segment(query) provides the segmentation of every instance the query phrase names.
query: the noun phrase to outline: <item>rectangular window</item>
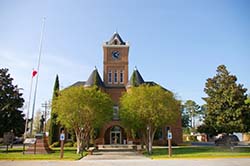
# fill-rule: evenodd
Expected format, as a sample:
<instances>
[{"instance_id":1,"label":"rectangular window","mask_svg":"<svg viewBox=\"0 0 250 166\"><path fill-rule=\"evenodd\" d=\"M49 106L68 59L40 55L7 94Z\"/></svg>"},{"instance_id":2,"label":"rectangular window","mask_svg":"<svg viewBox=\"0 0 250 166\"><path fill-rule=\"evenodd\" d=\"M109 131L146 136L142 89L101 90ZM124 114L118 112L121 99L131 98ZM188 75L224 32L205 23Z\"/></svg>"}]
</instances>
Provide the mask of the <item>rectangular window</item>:
<instances>
[{"instance_id":1,"label":"rectangular window","mask_svg":"<svg viewBox=\"0 0 250 166\"><path fill-rule=\"evenodd\" d=\"M114 83L118 83L118 75L117 70L115 70L114 75Z\"/></svg>"},{"instance_id":2,"label":"rectangular window","mask_svg":"<svg viewBox=\"0 0 250 166\"><path fill-rule=\"evenodd\" d=\"M120 83L123 84L123 82L124 78L123 80L124 74L123 70L121 70L120 73Z\"/></svg>"},{"instance_id":3,"label":"rectangular window","mask_svg":"<svg viewBox=\"0 0 250 166\"><path fill-rule=\"evenodd\" d=\"M117 106L113 106L113 120L119 120L119 107Z\"/></svg>"},{"instance_id":4,"label":"rectangular window","mask_svg":"<svg viewBox=\"0 0 250 166\"><path fill-rule=\"evenodd\" d=\"M110 69L108 72L108 83L111 84L112 84L112 71Z\"/></svg>"}]
</instances>

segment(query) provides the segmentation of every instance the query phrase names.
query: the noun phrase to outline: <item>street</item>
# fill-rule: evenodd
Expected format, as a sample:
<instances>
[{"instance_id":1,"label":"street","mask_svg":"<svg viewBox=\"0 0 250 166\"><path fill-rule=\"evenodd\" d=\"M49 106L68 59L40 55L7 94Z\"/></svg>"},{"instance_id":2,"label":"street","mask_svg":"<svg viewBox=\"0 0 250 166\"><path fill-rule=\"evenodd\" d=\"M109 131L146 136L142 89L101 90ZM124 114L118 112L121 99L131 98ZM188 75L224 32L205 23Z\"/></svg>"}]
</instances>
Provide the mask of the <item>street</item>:
<instances>
[{"instance_id":1,"label":"street","mask_svg":"<svg viewBox=\"0 0 250 166\"><path fill-rule=\"evenodd\" d=\"M159 160L90 160L68 161L0 161L0 165L3 166L21 166L25 165L46 166L136 166L167 166L178 166L182 165L189 166L213 166L217 165L222 166L245 166L250 165L250 158L235 159L231 158L233 159L181 159Z\"/></svg>"}]
</instances>

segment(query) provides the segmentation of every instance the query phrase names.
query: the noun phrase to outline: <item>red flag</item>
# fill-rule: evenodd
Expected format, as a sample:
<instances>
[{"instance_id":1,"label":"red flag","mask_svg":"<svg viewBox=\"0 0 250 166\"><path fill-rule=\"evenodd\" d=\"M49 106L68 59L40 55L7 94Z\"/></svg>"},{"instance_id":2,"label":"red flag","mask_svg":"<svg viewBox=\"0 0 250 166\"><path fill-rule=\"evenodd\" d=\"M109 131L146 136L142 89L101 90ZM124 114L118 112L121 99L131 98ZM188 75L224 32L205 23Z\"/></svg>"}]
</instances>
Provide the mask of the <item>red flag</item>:
<instances>
[{"instance_id":1,"label":"red flag","mask_svg":"<svg viewBox=\"0 0 250 166\"><path fill-rule=\"evenodd\" d=\"M36 69L35 71L34 69L32 72L32 77L35 77L37 73Z\"/></svg>"}]
</instances>

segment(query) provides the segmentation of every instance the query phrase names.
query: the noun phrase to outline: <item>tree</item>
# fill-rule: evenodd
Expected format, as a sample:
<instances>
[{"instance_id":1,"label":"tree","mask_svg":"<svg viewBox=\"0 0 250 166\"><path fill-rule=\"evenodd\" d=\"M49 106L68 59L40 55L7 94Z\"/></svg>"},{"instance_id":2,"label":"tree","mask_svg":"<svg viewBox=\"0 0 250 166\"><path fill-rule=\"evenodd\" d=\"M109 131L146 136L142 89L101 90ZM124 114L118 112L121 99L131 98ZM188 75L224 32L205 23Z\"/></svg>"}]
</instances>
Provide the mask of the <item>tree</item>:
<instances>
[{"instance_id":1,"label":"tree","mask_svg":"<svg viewBox=\"0 0 250 166\"><path fill-rule=\"evenodd\" d=\"M17 85L12 85L13 78L10 77L10 74L8 74L8 69L0 69L0 136L2 137L4 132L8 132L12 130L14 130L15 135L20 135L24 133L25 122L24 118L24 114L19 109L23 106L24 100L22 97L22 93L19 92L19 89Z\"/></svg>"},{"instance_id":2,"label":"tree","mask_svg":"<svg viewBox=\"0 0 250 166\"><path fill-rule=\"evenodd\" d=\"M40 109L39 108L36 112L34 119L34 133L40 133L40 121L42 114L42 110Z\"/></svg>"},{"instance_id":3,"label":"tree","mask_svg":"<svg viewBox=\"0 0 250 166\"><path fill-rule=\"evenodd\" d=\"M52 107L51 112L50 124L49 135L49 144L51 145L53 143L58 141L59 139L59 125L57 121L57 116L58 116L55 110L57 108L53 107ZM56 77L54 87L52 102L52 104L53 106L53 101L54 103L57 98L59 93L59 78L57 74Z\"/></svg>"},{"instance_id":4,"label":"tree","mask_svg":"<svg viewBox=\"0 0 250 166\"><path fill-rule=\"evenodd\" d=\"M77 153L79 153L81 147L84 148L89 142L91 134L95 128L99 128L106 122L112 119L113 111L113 104L111 98L107 94L102 92L95 87L85 89L84 87L80 86L74 86L65 89L59 92L59 96L56 99L52 106L55 108L55 113L57 113L58 117L57 121L60 121L60 124L64 125L68 129L73 129L75 133L77 142Z\"/></svg>"},{"instance_id":5,"label":"tree","mask_svg":"<svg viewBox=\"0 0 250 166\"><path fill-rule=\"evenodd\" d=\"M204 99L206 103L206 111L205 115L204 124L201 128L208 129L207 133L210 134L224 133L243 132L249 131L250 125L249 127L250 121L250 114L249 105L246 104L245 101L247 98L246 91L248 90L244 88L242 84L236 84L237 77L229 73L224 65L220 65L217 69L217 74L212 78L207 78L206 86L204 90L207 95Z\"/></svg>"},{"instance_id":6,"label":"tree","mask_svg":"<svg viewBox=\"0 0 250 166\"><path fill-rule=\"evenodd\" d=\"M199 105L194 102L196 101L191 100L187 100L184 105L184 108L186 112L189 117L189 121L191 122L191 128L195 129L195 117L199 114L200 110L200 106Z\"/></svg>"},{"instance_id":7,"label":"tree","mask_svg":"<svg viewBox=\"0 0 250 166\"><path fill-rule=\"evenodd\" d=\"M190 121L191 123L190 118L190 117L187 111L185 109L183 104L181 107L182 124L182 127L187 129L188 128L189 130L190 126Z\"/></svg>"},{"instance_id":8,"label":"tree","mask_svg":"<svg viewBox=\"0 0 250 166\"><path fill-rule=\"evenodd\" d=\"M245 102L245 103L250 105L250 94L248 94L248 96Z\"/></svg>"},{"instance_id":9,"label":"tree","mask_svg":"<svg viewBox=\"0 0 250 166\"><path fill-rule=\"evenodd\" d=\"M141 132L143 139L146 144L148 153L151 154L152 152L152 145L155 133L158 127L162 127L167 125L171 125L175 123L179 113L180 113L180 102L175 99L173 94L169 91L164 90L161 86L156 86L142 85L138 87L133 87L126 93L122 96L120 101L121 103L121 107L120 114L122 123L129 128L134 130L136 132Z\"/></svg>"}]
</instances>

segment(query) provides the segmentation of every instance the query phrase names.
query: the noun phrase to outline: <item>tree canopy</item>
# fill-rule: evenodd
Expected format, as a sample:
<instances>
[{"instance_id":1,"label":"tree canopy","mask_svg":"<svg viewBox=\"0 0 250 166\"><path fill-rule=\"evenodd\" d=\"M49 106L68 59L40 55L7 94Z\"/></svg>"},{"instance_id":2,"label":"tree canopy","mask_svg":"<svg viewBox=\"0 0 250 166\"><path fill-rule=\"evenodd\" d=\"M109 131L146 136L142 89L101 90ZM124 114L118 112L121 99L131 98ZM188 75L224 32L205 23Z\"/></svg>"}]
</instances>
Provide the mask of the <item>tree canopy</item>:
<instances>
[{"instance_id":1,"label":"tree canopy","mask_svg":"<svg viewBox=\"0 0 250 166\"><path fill-rule=\"evenodd\" d=\"M249 106L245 102L247 98L246 91L248 90L241 84L237 84L237 77L229 73L224 65L220 65L217 69L217 74L212 78L207 78L206 86L204 90L207 95L204 99L206 103L206 110L204 124L201 128L205 129L210 134L225 133L242 132L249 131L250 113Z\"/></svg>"},{"instance_id":2,"label":"tree canopy","mask_svg":"<svg viewBox=\"0 0 250 166\"><path fill-rule=\"evenodd\" d=\"M133 87L126 93L122 96L121 100L121 104L120 115L122 123L129 128L141 133L143 135L145 143L146 143L148 152L151 153L152 151L152 142L157 128L165 126L174 124L176 121L180 112L180 102L176 100L173 94L169 91L164 90L162 87L158 86L141 85L138 87ZM149 138L148 140L145 138Z\"/></svg>"},{"instance_id":3,"label":"tree canopy","mask_svg":"<svg viewBox=\"0 0 250 166\"><path fill-rule=\"evenodd\" d=\"M90 135L94 129L102 126L106 122L112 119L113 111L113 104L110 98L107 94L102 92L95 87L85 89L84 87L80 86L73 86L60 91L59 95L53 104L55 111L58 115L57 120L68 129L73 129L76 135L77 141L77 152L79 152L83 142L84 146L89 141ZM84 140L84 142L81 141Z\"/></svg>"},{"instance_id":4,"label":"tree canopy","mask_svg":"<svg viewBox=\"0 0 250 166\"><path fill-rule=\"evenodd\" d=\"M24 100L22 97L22 93L18 92L20 90L17 85L13 85L12 80L13 82L13 78L11 78L9 72L8 74L8 69L0 69L0 136L2 136L4 132L8 132L12 130L13 130L16 135L20 135L24 133L25 122L23 113L19 109L23 106Z\"/></svg>"}]
</instances>

